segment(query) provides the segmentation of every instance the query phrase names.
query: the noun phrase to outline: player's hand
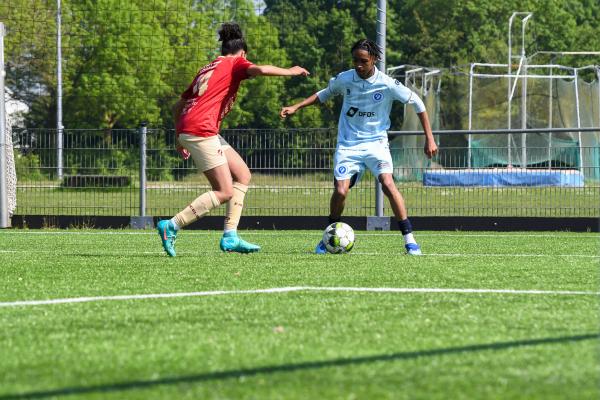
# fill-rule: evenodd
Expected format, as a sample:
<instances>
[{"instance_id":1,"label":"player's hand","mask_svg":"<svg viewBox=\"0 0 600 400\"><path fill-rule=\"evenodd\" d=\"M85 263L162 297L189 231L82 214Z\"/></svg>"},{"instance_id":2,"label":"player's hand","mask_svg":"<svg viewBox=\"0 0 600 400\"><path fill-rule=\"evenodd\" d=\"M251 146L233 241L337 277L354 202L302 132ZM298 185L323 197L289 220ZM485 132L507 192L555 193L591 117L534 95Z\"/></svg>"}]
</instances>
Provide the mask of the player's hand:
<instances>
[{"instance_id":1,"label":"player's hand","mask_svg":"<svg viewBox=\"0 0 600 400\"><path fill-rule=\"evenodd\" d=\"M289 68L289 71L293 74L291 75L298 76L298 75L307 76L311 74L305 69L299 66L296 66Z\"/></svg>"},{"instance_id":2,"label":"player's hand","mask_svg":"<svg viewBox=\"0 0 600 400\"><path fill-rule=\"evenodd\" d=\"M187 160L190 156L190 152L185 148L178 144L176 147L177 152L181 155L184 160Z\"/></svg>"},{"instance_id":3,"label":"player's hand","mask_svg":"<svg viewBox=\"0 0 600 400\"><path fill-rule=\"evenodd\" d=\"M424 148L424 152L429 159L430 157L430 159L438 153L438 147L434 140L426 140Z\"/></svg>"},{"instance_id":4,"label":"player's hand","mask_svg":"<svg viewBox=\"0 0 600 400\"><path fill-rule=\"evenodd\" d=\"M289 115L290 115L294 114L297 110L297 108L293 106L288 106L290 107L283 107L280 112L280 116L281 118L285 118Z\"/></svg>"}]
</instances>

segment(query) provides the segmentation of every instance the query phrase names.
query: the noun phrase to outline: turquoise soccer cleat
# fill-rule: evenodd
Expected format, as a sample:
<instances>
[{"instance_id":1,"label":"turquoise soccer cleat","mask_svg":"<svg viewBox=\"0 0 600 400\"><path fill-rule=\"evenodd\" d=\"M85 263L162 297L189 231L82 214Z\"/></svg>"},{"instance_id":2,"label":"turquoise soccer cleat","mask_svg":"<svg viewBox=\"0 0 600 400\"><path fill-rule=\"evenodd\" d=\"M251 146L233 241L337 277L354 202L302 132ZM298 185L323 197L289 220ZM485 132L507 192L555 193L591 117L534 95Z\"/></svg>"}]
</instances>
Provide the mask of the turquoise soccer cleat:
<instances>
[{"instance_id":1,"label":"turquoise soccer cleat","mask_svg":"<svg viewBox=\"0 0 600 400\"><path fill-rule=\"evenodd\" d=\"M260 246L250 243L238 237L236 232L231 232L224 234L220 241L220 249L225 252L250 253L257 252L261 249Z\"/></svg>"},{"instance_id":2,"label":"turquoise soccer cleat","mask_svg":"<svg viewBox=\"0 0 600 400\"><path fill-rule=\"evenodd\" d=\"M169 256L174 257L176 256L175 248L175 244L177 233L174 228L172 223L168 220L162 220L158 222L157 227L158 233L161 238L162 244L165 251Z\"/></svg>"},{"instance_id":3,"label":"turquoise soccer cleat","mask_svg":"<svg viewBox=\"0 0 600 400\"><path fill-rule=\"evenodd\" d=\"M415 243L409 243L405 245L405 249L406 249L408 255L420 256L422 253L419 245Z\"/></svg>"},{"instance_id":4,"label":"turquoise soccer cleat","mask_svg":"<svg viewBox=\"0 0 600 400\"><path fill-rule=\"evenodd\" d=\"M316 254L326 254L327 252L326 246L325 245L321 239L317 245L314 252Z\"/></svg>"}]
</instances>

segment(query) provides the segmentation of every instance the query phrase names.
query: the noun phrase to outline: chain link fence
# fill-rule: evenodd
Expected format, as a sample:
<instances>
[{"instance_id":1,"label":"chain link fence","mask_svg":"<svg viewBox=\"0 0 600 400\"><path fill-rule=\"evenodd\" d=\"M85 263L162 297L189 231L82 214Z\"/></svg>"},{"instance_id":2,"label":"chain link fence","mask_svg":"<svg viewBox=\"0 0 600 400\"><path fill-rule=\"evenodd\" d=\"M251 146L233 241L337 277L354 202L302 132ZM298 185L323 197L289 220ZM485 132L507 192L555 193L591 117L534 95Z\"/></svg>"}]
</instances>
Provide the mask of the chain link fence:
<instances>
[{"instance_id":1,"label":"chain link fence","mask_svg":"<svg viewBox=\"0 0 600 400\"><path fill-rule=\"evenodd\" d=\"M220 54L216 32L222 22L238 22L248 40L250 61L287 67L300 64L311 72L310 78L254 78L241 85L236 106L224 121L222 134L249 164L254 176L246 201L245 216L323 216L329 213L329 198L333 187L332 164L341 98L318 107L310 107L284 121L277 114L280 109L324 88L331 77L352 67L350 48L358 38L377 38L378 2L316 0L312 2L283 0L156 0L99 0L91 2L75 2L39 0L8 0L0 2L0 21L5 23L6 85L17 105L10 126L15 168L17 207L10 211L17 215L166 216L174 214L209 187L205 178L175 152L171 107L199 69ZM600 217L600 172L599 133L580 133L573 128L568 147L560 141L564 136L530 134L525 147L511 135L475 136L436 134L441 153L431 161L424 158L422 136L402 136L391 141L397 184L413 216ZM575 85L565 75L541 85L531 79L516 89L513 108L504 102L507 86L501 78L481 76L469 86L470 75L443 68L418 70L407 65L395 73L424 98L434 129L489 129L507 127L597 127L600 104L597 59L590 60L596 69L589 69ZM427 4L387 1L387 60L391 66L403 61L452 64L446 57L448 42L436 58L417 51L421 47L420 24L429 33ZM372 216L376 214L374 178L368 173L351 193L344 214L348 216ZM411 108L405 114L398 103L392 113L392 127L412 131L420 128ZM133 127L147 120L146 150L140 149L140 130ZM495 33L494 46L504 42L503 33ZM387 200L384 205L384 215L392 215ZM505 9L504 16L514 5L497 3ZM504 45L489 53L503 54ZM472 52L476 48L455 41ZM473 107L468 107L471 88ZM223 206L212 213L225 213ZM417 11L426 17L414 18ZM482 33L478 24L473 32ZM436 8L431 16L440 16Z\"/></svg>"},{"instance_id":2,"label":"chain link fence","mask_svg":"<svg viewBox=\"0 0 600 400\"><path fill-rule=\"evenodd\" d=\"M145 189L146 203L145 216L170 216L210 187L202 174L198 174L191 160L183 161L174 150L172 130L148 129L146 159L146 188L140 188L139 149L140 129L124 130L65 130L64 175L63 180L56 180L55 130L19 130L14 133L15 158L18 181L16 215L140 216L140 190ZM396 156L419 160L414 166L396 166L394 174L399 179L397 184L406 201L411 216L600 217L600 183L586 177L597 175L600 165L587 165L583 168L577 168L577 156L564 156L560 168L518 169L494 168L467 168L466 148L443 147L433 160L426 160L421 147L398 147L391 149ZM223 136L247 162L254 176L246 201L245 216L326 216L329 211L329 200L333 187L332 166L336 135L336 129L288 129L284 130L224 130ZM375 188L373 176L366 174L358 185L351 191L344 214L348 216L372 216L375 211ZM489 152L503 152L504 148L487 148ZM213 215L224 215L222 207L213 211ZM385 215L393 215L386 200ZM594 147L581 149L586 152L599 151Z\"/></svg>"}]
</instances>

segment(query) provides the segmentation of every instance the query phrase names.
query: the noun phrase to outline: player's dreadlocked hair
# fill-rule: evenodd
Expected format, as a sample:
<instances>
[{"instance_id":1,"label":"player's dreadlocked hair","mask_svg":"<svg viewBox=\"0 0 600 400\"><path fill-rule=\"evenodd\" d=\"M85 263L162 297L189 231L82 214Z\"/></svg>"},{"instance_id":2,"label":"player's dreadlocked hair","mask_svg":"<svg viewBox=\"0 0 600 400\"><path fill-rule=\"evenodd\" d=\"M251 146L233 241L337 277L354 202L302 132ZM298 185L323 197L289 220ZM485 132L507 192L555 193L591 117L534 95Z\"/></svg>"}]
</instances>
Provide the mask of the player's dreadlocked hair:
<instances>
[{"instance_id":1,"label":"player's dreadlocked hair","mask_svg":"<svg viewBox=\"0 0 600 400\"><path fill-rule=\"evenodd\" d=\"M234 54L241 50L247 51L247 46L245 41L243 37L242 31L237 23L223 23L221 27L218 32L219 36L219 40L222 42L221 50L221 54L224 55Z\"/></svg>"},{"instance_id":2,"label":"player's dreadlocked hair","mask_svg":"<svg viewBox=\"0 0 600 400\"><path fill-rule=\"evenodd\" d=\"M351 49L351 53L358 49L365 50L369 53L369 55L374 57L378 60L380 59L382 52L378 45L374 42L368 39L361 39L356 42Z\"/></svg>"}]
</instances>

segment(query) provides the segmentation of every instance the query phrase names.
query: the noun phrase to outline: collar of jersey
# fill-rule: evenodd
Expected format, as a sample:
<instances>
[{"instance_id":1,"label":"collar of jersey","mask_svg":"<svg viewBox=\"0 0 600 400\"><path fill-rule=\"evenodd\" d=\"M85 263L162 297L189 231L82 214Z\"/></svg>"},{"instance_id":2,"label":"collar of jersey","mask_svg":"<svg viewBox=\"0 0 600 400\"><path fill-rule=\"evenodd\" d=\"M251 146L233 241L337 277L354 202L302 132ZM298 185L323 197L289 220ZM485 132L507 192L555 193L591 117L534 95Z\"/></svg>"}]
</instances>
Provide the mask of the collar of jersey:
<instances>
[{"instance_id":1,"label":"collar of jersey","mask_svg":"<svg viewBox=\"0 0 600 400\"><path fill-rule=\"evenodd\" d=\"M355 69L353 69L353 81L357 82L360 81L366 81L369 83L374 83L376 80L379 73L379 71L376 66L375 68L374 66L375 72L370 78L364 79L359 76L358 75Z\"/></svg>"}]
</instances>

